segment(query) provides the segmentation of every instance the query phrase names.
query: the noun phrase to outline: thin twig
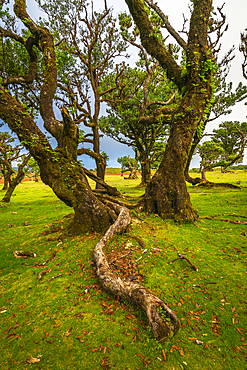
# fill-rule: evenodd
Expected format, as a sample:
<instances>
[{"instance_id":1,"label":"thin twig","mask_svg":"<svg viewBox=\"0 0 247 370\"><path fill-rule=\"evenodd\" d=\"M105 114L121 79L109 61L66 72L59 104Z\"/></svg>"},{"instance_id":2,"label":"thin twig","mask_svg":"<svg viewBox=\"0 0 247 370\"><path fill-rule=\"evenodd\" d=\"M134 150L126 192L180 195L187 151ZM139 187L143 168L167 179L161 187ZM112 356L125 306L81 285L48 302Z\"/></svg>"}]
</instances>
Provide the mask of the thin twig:
<instances>
[{"instance_id":1,"label":"thin twig","mask_svg":"<svg viewBox=\"0 0 247 370\"><path fill-rule=\"evenodd\" d=\"M54 252L50 258L41 265L44 266L51 260L56 256L57 251L54 251Z\"/></svg>"},{"instance_id":2,"label":"thin twig","mask_svg":"<svg viewBox=\"0 0 247 370\"><path fill-rule=\"evenodd\" d=\"M50 278L49 280L48 278L48 282L50 282L50 281L63 275L63 273L61 274L59 274Z\"/></svg>"},{"instance_id":3,"label":"thin twig","mask_svg":"<svg viewBox=\"0 0 247 370\"><path fill-rule=\"evenodd\" d=\"M198 269L187 257L183 256L179 253L178 254L179 257L173 260L168 262L168 264L175 262L177 260L181 259L185 259L191 266L195 271L198 271Z\"/></svg>"}]
</instances>

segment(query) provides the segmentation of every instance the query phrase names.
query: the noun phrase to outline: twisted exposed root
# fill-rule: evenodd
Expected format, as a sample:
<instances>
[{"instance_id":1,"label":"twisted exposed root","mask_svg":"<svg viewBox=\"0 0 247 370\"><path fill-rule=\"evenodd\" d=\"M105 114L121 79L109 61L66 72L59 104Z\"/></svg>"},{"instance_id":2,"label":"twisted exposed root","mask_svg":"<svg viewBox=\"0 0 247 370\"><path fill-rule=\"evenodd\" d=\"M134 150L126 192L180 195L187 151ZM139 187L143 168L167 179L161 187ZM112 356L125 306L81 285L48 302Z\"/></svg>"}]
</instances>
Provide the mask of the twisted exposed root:
<instances>
[{"instance_id":1,"label":"twisted exposed root","mask_svg":"<svg viewBox=\"0 0 247 370\"><path fill-rule=\"evenodd\" d=\"M130 222L130 214L128 209L117 206L121 209L119 215L115 223L111 226L103 237L96 246L94 250L94 258L97 268L97 274L102 286L113 294L119 296L124 299L127 299L142 308L146 316L153 335L158 341L163 342L174 335L179 330L180 324L176 314L160 299L143 286L142 286L127 279L122 279L111 272L110 267L105 254L104 254L103 249L111 239L112 240L117 234L122 233L126 229Z\"/></svg>"}]
</instances>

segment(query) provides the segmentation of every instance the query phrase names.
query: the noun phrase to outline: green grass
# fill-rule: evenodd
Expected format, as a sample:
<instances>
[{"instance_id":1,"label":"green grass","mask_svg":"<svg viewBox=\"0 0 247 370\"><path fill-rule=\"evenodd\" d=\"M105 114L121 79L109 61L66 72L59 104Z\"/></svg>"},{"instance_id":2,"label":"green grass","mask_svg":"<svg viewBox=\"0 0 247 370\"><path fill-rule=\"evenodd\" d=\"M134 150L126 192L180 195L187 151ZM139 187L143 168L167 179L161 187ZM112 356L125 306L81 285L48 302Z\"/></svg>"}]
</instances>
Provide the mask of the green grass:
<instances>
[{"instance_id":1,"label":"green grass","mask_svg":"<svg viewBox=\"0 0 247 370\"><path fill-rule=\"evenodd\" d=\"M130 233L141 238L146 244L146 253L132 237L120 236L107 248L108 253L130 254L123 260L121 275L129 265L134 266L144 277L143 284L164 300L177 314L181 322L181 329L172 339L162 346L155 341L147 328L144 315L128 302L124 302L103 291L98 283L92 256L94 247L101 236L97 234L66 239L61 242L50 240L51 236L39 235L53 225L66 224L65 216L72 210L62 204L43 183L26 182L18 186L9 206L0 207L0 308L4 309L0 316L0 369L64 369L69 370L86 369L187 369L194 370L223 369L246 369L247 341L246 333L247 325L246 291L247 269L246 263L247 229L246 225L206 219L201 219L195 224L179 225L169 221L163 221L157 216L143 217L144 221L133 220ZM198 210L201 217L210 216L234 220L247 221L243 218L229 216L234 214L246 216L247 187L240 190L224 189L206 189L188 186L193 205ZM144 189L136 189L139 180L125 180L121 177L110 175L107 182L130 195L141 195ZM247 174L240 171L232 174L208 173L208 180L235 183L240 180L242 186L247 186ZM52 270L39 281L36 275L43 269L36 264L45 262L56 249L56 257L45 266ZM14 258L13 251L22 249L38 253L36 258ZM177 251L188 257L200 270L196 273L185 260L179 260L171 264L166 263L177 257ZM39 358L41 362L30 365L25 362L30 357ZM63 273L59 278L47 281L52 277ZM132 243L131 252L128 242Z\"/></svg>"}]
</instances>

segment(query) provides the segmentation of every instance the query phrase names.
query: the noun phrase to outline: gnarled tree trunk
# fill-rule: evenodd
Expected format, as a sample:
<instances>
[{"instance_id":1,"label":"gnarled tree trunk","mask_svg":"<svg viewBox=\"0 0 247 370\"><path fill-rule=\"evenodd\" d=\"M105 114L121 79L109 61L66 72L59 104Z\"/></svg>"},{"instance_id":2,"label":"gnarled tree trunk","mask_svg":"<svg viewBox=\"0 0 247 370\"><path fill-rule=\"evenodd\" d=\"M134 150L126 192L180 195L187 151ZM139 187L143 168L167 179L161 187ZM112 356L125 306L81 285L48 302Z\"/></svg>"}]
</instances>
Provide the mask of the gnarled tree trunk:
<instances>
[{"instance_id":1,"label":"gnarled tree trunk","mask_svg":"<svg viewBox=\"0 0 247 370\"><path fill-rule=\"evenodd\" d=\"M206 169L201 169L201 177L203 181L207 181L206 174Z\"/></svg>"},{"instance_id":2,"label":"gnarled tree trunk","mask_svg":"<svg viewBox=\"0 0 247 370\"><path fill-rule=\"evenodd\" d=\"M147 186L144 198L141 200L140 205L141 209L145 210L148 214L155 213L159 214L162 219L174 219L178 221L194 221L196 214L191 204L190 197L187 190L184 173L188 155L189 147L194 133L196 129L196 123L192 124L190 122L191 118L187 111L181 114L183 116L183 120L174 122L172 126L170 136L168 141L163 159L157 171ZM190 130L186 130L189 124Z\"/></svg>"},{"instance_id":3,"label":"gnarled tree trunk","mask_svg":"<svg viewBox=\"0 0 247 370\"><path fill-rule=\"evenodd\" d=\"M140 203L140 207L149 214L157 213L164 219L174 219L180 221L193 221L197 215L193 208L187 190L185 178L185 171L190 149L197 131L204 122L204 116L210 109L210 103L212 95L211 79L214 72L214 63L208 49L207 40L208 24L212 6L212 0L193 1L193 8L190 21L190 28L187 42L185 42L169 23L164 13L159 9L157 4L150 0L144 1L158 13L168 31L185 51L186 69L182 69L176 62L171 52L158 39L150 21L142 0L125 0L136 24L139 29L142 44L151 56L157 59L167 73L167 77L174 82L181 93L181 101L170 121L170 134L163 159L158 170L147 186L144 198Z\"/></svg>"},{"instance_id":4,"label":"gnarled tree trunk","mask_svg":"<svg viewBox=\"0 0 247 370\"><path fill-rule=\"evenodd\" d=\"M68 231L73 234L92 232L105 232L116 218L115 213L105 205L100 202L93 193L90 187L82 167L76 158L76 147L73 130L76 132L77 128L72 121L64 119L63 124L65 125L63 130L65 137L61 133L61 146L54 151L44 135L35 124L30 116L26 114L25 110L10 94L0 87L0 92L1 96L0 103L0 116L18 136L20 141L24 141L32 156L38 163L40 170L40 175L43 182L51 187L54 192L65 204L74 209L75 214L72 223L69 227ZM16 122L22 122L22 125L16 125Z\"/></svg>"}]
</instances>

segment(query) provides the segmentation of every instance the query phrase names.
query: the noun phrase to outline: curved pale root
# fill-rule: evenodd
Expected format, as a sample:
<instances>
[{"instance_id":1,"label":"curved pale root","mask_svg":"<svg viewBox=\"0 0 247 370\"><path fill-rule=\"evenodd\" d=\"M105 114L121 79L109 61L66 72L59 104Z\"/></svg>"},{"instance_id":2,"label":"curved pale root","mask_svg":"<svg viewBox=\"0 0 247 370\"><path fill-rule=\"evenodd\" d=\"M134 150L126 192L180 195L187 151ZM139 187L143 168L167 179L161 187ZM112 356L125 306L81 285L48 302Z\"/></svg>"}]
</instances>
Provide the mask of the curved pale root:
<instances>
[{"instance_id":1,"label":"curved pale root","mask_svg":"<svg viewBox=\"0 0 247 370\"><path fill-rule=\"evenodd\" d=\"M125 231L130 222L130 215L129 210L122 206L118 217L114 224L110 227L106 233L96 246L94 250L94 259L97 266L97 274L102 286L113 294L119 296L124 299L131 301L142 309L146 316L153 335L158 341L163 342L170 337L171 337L178 331L180 326L179 321L176 315L164 302L149 291L144 287L127 279L123 279L112 273L103 249L114 236Z\"/></svg>"}]
</instances>

